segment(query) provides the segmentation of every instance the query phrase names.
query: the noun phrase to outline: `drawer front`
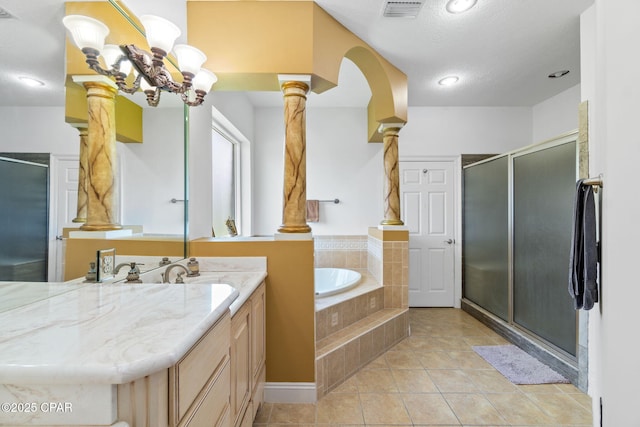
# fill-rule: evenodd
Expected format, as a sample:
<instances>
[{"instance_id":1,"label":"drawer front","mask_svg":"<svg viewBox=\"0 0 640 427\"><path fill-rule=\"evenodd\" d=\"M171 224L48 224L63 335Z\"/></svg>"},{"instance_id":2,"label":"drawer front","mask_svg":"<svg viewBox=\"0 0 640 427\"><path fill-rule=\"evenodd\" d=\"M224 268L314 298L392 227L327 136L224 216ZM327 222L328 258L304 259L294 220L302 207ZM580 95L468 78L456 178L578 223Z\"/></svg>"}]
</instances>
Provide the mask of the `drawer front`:
<instances>
[{"instance_id":1,"label":"drawer front","mask_svg":"<svg viewBox=\"0 0 640 427\"><path fill-rule=\"evenodd\" d=\"M229 427L230 423L229 417L230 407L228 398L230 383L230 366L228 361L224 366L220 376L217 377L215 381L195 407L195 411L190 418L186 419L182 426L197 427Z\"/></svg>"},{"instance_id":2,"label":"drawer front","mask_svg":"<svg viewBox=\"0 0 640 427\"><path fill-rule=\"evenodd\" d=\"M177 394L177 410L178 420L181 420L192 405L201 391L213 377L217 375L219 370L223 368L225 364L229 359L230 329L230 316L227 312L216 324L185 356L175 367L172 378L175 382L174 389ZM223 395L228 396L228 391Z\"/></svg>"}]
</instances>

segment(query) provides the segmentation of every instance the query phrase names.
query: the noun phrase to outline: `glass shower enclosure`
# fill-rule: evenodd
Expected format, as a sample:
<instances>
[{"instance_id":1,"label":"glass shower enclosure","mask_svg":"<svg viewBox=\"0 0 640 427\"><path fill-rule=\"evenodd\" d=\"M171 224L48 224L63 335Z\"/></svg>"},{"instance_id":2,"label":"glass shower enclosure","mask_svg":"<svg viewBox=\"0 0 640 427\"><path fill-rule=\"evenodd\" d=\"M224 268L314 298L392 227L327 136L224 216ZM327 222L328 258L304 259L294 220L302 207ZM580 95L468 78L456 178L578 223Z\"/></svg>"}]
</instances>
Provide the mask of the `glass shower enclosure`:
<instances>
[{"instance_id":1,"label":"glass shower enclosure","mask_svg":"<svg viewBox=\"0 0 640 427\"><path fill-rule=\"evenodd\" d=\"M49 171L48 165L6 157L0 157L0 193L0 281L38 281L45 282L47 278L48 241L48 189Z\"/></svg>"},{"instance_id":2,"label":"glass shower enclosure","mask_svg":"<svg viewBox=\"0 0 640 427\"><path fill-rule=\"evenodd\" d=\"M468 166L463 170L463 297L515 328L541 342L568 360L575 362L577 355L577 315L567 289L572 222L573 203L578 166L576 133L561 138L488 159Z\"/></svg>"}]
</instances>

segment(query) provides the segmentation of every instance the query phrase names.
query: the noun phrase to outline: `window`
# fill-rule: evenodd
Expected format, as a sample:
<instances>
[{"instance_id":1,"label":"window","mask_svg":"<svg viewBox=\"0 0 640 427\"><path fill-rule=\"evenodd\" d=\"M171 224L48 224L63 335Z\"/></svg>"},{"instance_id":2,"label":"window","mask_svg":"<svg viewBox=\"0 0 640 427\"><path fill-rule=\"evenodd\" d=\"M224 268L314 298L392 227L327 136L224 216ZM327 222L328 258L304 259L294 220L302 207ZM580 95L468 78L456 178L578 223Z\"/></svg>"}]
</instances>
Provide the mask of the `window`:
<instances>
[{"instance_id":1,"label":"window","mask_svg":"<svg viewBox=\"0 0 640 427\"><path fill-rule=\"evenodd\" d=\"M217 238L230 235L227 225L227 220L234 220L239 235L240 232L237 215L238 211L237 200L238 187L237 170L237 163L239 147L238 143L225 136L214 128L214 132L212 132L212 192L212 223L213 233Z\"/></svg>"}]
</instances>

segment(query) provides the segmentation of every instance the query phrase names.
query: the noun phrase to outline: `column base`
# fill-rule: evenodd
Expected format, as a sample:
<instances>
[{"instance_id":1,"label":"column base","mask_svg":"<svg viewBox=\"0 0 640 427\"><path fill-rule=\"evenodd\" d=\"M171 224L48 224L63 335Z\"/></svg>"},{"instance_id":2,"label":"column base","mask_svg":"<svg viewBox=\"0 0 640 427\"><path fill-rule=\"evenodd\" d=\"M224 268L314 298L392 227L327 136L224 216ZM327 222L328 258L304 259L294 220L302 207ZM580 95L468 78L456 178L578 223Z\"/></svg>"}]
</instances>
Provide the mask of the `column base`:
<instances>
[{"instance_id":1,"label":"column base","mask_svg":"<svg viewBox=\"0 0 640 427\"><path fill-rule=\"evenodd\" d=\"M390 219L388 220L384 220L380 222L380 225L385 225L400 226L404 225L403 221L395 219Z\"/></svg>"},{"instance_id":2,"label":"column base","mask_svg":"<svg viewBox=\"0 0 640 427\"><path fill-rule=\"evenodd\" d=\"M289 225L283 225L279 227L277 231L280 233L309 233L312 231L310 226L306 224L304 225L299 225L295 226Z\"/></svg>"},{"instance_id":3,"label":"column base","mask_svg":"<svg viewBox=\"0 0 640 427\"><path fill-rule=\"evenodd\" d=\"M86 223L80 227L80 230L85 231L100 231L121 230L122 226L118 224L86 224Z\"/></svg>"},{"instance_id":4,"label":"column base","mask_svg":"<svg viewBox=\"0 0 640 427\"><path fill-rule=\"evenodd\" d=\"M276 232L274 235L274 240L278 241L289 240L312 240L313 236L311 232L305 233L297 232L299 233L284 233Z\"/></svg>"}]
</instances>

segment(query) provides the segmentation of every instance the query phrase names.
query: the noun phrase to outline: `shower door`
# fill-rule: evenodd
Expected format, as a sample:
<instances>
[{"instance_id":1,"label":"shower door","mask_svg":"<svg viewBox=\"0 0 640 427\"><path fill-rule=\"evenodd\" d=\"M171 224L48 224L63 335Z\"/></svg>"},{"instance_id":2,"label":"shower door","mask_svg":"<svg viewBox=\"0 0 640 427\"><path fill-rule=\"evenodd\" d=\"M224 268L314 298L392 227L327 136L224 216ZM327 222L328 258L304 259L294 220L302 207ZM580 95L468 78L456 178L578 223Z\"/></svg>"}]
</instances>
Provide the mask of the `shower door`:
<instances>
[{"instance_id":1,"label":"shower door","mask_svg":"<svg viewBox=\"0 0 640 427\"><path fill-rule=\"evenodd\" d=\"M0 189L0 280L15 281L47 281L48 242L48 166L41 164L10 158L0 157Z\"/></svg>"},{"instance_id":2,"label":"shower door","mask_svg":"<svg viewBox=\"0 0 640 427\"><path fill-rule=\"evenodd\" d=\"M567 289L572 225L572 210L576 178L576 142L569 142L544 149L521 153L513 156L513 322L573 356L576 356L576 312Z\"/></svg>"},{"instance_id":3,"label":"shower door","mask_svg":"<svg viewBox=\"0 0 640 427\"><path fill-rule=\"evenodd\" d=\"M577 353L577 315L567 290L574 196L578 162L576 136L572 134L552 141L491 158L465 167L463 175L463 294L464 298L527 334L537 339L569 360L575 360Z\"/></svg>"}]
</instances>

